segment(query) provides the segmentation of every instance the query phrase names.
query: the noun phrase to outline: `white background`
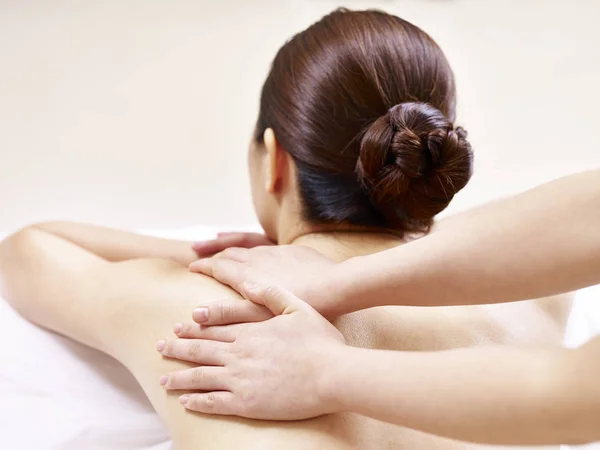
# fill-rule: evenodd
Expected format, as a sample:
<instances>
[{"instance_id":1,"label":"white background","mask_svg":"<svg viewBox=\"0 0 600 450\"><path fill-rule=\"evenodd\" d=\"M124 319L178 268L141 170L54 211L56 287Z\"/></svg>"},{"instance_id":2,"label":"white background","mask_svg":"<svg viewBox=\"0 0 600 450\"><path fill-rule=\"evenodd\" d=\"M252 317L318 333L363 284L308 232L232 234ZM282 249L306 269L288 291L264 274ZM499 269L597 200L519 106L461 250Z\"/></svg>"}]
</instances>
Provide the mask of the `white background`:
<instances>
[{"instance_id":1,"label":"white background","mask_svg":"<svg viewBox=\"0 0 600 450\"><path fill-rule=\"evenodd\" d=\"M172 228L199 224L248 225L254 222L247 184L246 147L255 120L260 87L275 52L284 40L341 3L322 0L186 0L105 0L101 1L0 0L0 230L8 231L29 222L52 219L73 219L136 228ZM476 175L469 186L450 207L452 212L491 198L521 190L551 178L590 167L600 167L600 85L600 0L400 0L345 3L351 8L378 7L402 16L427 30L443 46L457 75L459 98L459 123L469 131L476 153Z\"/></svg>"}]
</instances>

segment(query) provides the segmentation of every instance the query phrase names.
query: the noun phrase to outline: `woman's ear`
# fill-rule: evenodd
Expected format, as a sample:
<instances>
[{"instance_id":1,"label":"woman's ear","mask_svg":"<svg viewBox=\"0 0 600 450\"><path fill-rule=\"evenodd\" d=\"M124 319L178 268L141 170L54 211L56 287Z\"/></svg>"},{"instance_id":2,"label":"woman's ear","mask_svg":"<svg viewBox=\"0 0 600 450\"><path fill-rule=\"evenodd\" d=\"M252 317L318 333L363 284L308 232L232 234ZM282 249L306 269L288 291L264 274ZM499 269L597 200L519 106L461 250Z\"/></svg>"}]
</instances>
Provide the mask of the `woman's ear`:
<instances>
[{"instance_id":1,"label":"woman's ear","mask_svg":"<svg viewBox=\"0 0 600 450\"><path fill-rule=\"evenodd\" d=\"M281 190L285 177L288 176L288 154L282 149L277 140L274 132L272 128L267 128L264 133L263 140L266 151L266 185L265 187L268 193L274 194Z\"/></svg>"}]
</instances>

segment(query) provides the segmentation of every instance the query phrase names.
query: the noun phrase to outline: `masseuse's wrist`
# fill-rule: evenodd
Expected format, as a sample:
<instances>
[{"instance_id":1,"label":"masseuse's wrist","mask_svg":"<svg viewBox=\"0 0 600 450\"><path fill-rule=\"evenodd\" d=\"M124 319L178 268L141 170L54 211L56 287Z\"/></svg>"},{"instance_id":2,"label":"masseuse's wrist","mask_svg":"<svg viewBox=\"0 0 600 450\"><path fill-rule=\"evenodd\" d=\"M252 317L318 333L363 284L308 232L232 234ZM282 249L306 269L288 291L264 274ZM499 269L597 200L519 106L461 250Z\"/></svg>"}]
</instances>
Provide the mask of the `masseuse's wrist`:
<instances>
[{"instance_id":1,"label":"masseuse's wrist","mask_svg":"<svg viewBox=\"0 0 600 450\"><path fill-rule=\"evenodd\" d=\"M310 302L320 314L331 320L344 314L354 312L353 305L355 302L353 298L354 292L354 280L357 276L357 266L351 259L340 263L336 263L323 277L316 285Z\"/></svg>"},{"instance_id":2,"label":"masseuse's wrist","mask_svg":"<svg viewBox=\"0 0 600 450\"><path fill-rule=\"evenodd\" d=\"M414 289L423 285L424 277L427 273L419 263L418 255L414 255L414 252L407 252L403 250L402 258L398 258L400 249L389 250L378 253L352 258L342 263L344 281L339 283L341 303L345 313L353 312L374 307L393 305L413 305L416 297ZM408 248L410 244L402 247Z\"/></svg>"},{"instance_id":3,"label":"masseuse's wrist","mask_svg":"<svg viewBox=\"0 0 600 450\"><path fill-rule=\"evenodd\" d=\"M366 269L364 263L364 257L354 257L336 265L332 271L332 275L329 279L328 285L322 292L327 296L325 316L331 318L350 313L363 309L368 306L363 305L366 296L364 290Z\"/></svg>"},{"instance_id":4,"label":"masseuse's wrist","mask_svg":"<svg viewBox=\"0 0 600 450\"><path fill-rule=\"evenodd\" d=\"M356 369L355 365L358 348L346 345L342 345L332 349L327 354L320 366L322 368L317 385L317 396L320 402L323 406L323 413L326 414L346 412L350 412L351 402L349 400L352 395L352 385L351 381L352 374L356 374Z\"/></svg>"}]
</instances>

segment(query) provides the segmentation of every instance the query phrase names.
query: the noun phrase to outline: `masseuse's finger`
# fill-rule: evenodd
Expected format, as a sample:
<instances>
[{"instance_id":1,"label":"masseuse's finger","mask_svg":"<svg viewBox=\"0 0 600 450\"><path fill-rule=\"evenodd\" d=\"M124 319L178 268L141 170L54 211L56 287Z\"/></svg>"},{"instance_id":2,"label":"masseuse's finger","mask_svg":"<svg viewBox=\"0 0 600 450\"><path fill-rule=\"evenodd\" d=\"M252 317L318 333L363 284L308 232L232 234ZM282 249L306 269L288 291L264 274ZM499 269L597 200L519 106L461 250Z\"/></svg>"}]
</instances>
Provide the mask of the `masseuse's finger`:
<instances>
[{"instance_id":1,"label":"masseuse's finger","mask_svg":"<svg viewBox=\"0 0 600 450\"><path fill-rule=\"evenodd\" d=\"M201 273L208 276L212 276L214 259L210 258L204 258L198 260L191 263L188 267L191 272Z\"/></svg>"},{"instance_id":2,"label":"masseuse's finger","mask_svg":"<svg viewBox=\"0 0 600 450\"><path fill-rule=\"evenodd\" d=\"M200 257L205 256L209 256L219 252L231 246L240 246L242 243L242 238L239 233L218 233L216 239L196 242L192 244L192 247Z\"/></svg>"},{"instance_id":3,"label":"masseuse's finger","mask_svg":"<svg viewBox=\"0 0 600 450\"><path fill-rule=\"evenodd\" d=\"M192 362L203 365L224 365L230 344L216 341L197 339L167 339L158 341L156 347L159 352L164 356L176 359Z\"/></svg>"},{"instance_id":4,"label":"masseuse's finger","mask_svg":"<svg viewBox=\"0 0 600 450\"><path fill-rule=\"evenodd\" d=\"M193 320L198 323L204 325L225 325L238 323L257 322L263 321L273 317L269 310L263 306L249 301L235 300L237 301L224 301L199 307L193 310L192 315Z\"/></svg>"},{"instance_id":5,"label":"masseuse's finger","mask_svg":"<svg viewBox=\"0 0 600 450\"><path fill-rule=\"evenodd\" d=\"M195 242L192 247L200 257L210 256L223 250L230 247L237 247L250 248L265 245L273 245L274 243L268 239L265 235L256 233L230 232L226 232L224 233L218 233L216 239L204 241Z\"/></svg>"},{"instance_id":6,"label":"masseuse's finger","mask_svg":"<svg viewBox=\"0 0 600 450\"><path fill-rule=\"evenodd\" d=\"M164 375L160 379L160 383L166 390L193 390L210 391L227 389L226 381L227 371L224 367L202 366L174 372Z\"/></svg>"},{"instance_id":7,"label":"masseuse's finger","mask_svg":"<svg viewBox=\"0 0 600 450\"><path fill-rule=\"evenodd\" d=\"M245 282L242 287L243 295L253 302L265 306L275 315L290 314L299 311L304 311L313 314L319 314L311 306L285 289L278 286L267 286L249 282Z\"/></svg>"},{"instance_id":8,"label":"masseuse's finger","mask_svg":"<svg viewBox=\"0 0 600 450\"><path fill-rule=\"evenodd\" d=\"M214 278L218 281L231 287L235 290L239 292L239 287L243 279L243 264L239 262L228 259L220 258L210 258L208 259L201 259L190 264L189 269L190 271L200 273Z\"/></svg>"},{"instance_id":9,"label":"masseuse's finger","mask_svg":"<svg viewBox=\"0 0 600 450\"><path fill-rule=\"evenodd\" d=\"M251 248L258 246L275 245L275 242L270 239L264 234L260 233L246 232L217 232L217 239L219 239L234 236L238 238L236 247Z\"/></svg>"},{"instance_id":10,"label":"masseuse's finger","mask_svg":"<svg viewBox=\"0 0 600 450\"><path fill-rule=\"evenodd\" d=\"M216 239L196 242L192 244L192 248L196 253L200 257L207 257L212 255L221 251L225 248L224 243L225 238Z\"/></svg>"},{"instance_id":11,"label":"masseuse's finger","mask_svg":"<svg viewBox=\"0 0 600 450\"><path fill-rule=\"evenodd\" d=\"M225 259L233 261L242 262L247 262L248 258L248 254L249 250L245 248L235 247L230 247L220 252L213 256L213 258L221 259Z\"/></svg>"},{"instance_id":12,"label":"masseuse's finger","mask_svg":"<svg viewBox=\"0 0 600 450\"><path fill-rule=\"evenodd\" d=\"M194 322L177 323L174 328L175 333L179 338L194 339L201 339L214 340L224 342L234 342L240 330L244 328L244 324L240 324L217 326L209 326L199 325Z\"/></svg>"},{"instance_id":13,"label":"masseuse's finger","mask_svg":"<svg viewBox=\"0 0 600 450\"><path fill-rule=\"evenodd\" d=\"M235 398L233 393L225 391L217 391L203 394L186 394L180 397L180 402L186 409L203 413L221 415L240 415L241 407L241 402Z\"/></svg>"}]
</instances>

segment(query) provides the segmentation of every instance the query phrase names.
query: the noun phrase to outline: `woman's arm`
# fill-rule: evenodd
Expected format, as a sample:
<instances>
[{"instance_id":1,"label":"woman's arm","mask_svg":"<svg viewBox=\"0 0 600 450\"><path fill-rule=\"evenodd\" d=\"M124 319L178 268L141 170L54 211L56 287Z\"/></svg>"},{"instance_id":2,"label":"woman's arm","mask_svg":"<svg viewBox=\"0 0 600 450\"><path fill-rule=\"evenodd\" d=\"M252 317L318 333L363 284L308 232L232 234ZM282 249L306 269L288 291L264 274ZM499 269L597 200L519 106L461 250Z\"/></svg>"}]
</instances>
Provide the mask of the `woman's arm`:
<instances>
[{"instance_id":1,"label":"woman's arm","mask_svg":"<svg viewBox=\"0 0 600 450\"><path fill-rule=\"evenodd\" d=\"M192 248L192 243L188 242L145 236L136 233L93 225L67 222L48 222L34 225L32 227L64 239L108 261L119 261L142 258L159 258L170 259L186 266L197 259L197 254Z\"/></svg>"},{"instance_id":2,"label":"woman's arm","mask_svg":"<svg viewBox=\"0 0 600 450\"><path fill-rule=\"evenodd\" d=\"M191 265L191 269L211 276L244 294L244 282L280 284L307 301L323 314L330 317L370 307L385 305L445 306L507 302L553 295L600 283L600 169L559 179L516 196L492 203L441 225L435 233L401 246L376 254L354 258L336 265L317 252L298 247L258 247L254 249L228 249L215 258L200 260Z\"/></svg>"},{"instance_id":3,"label":"woman's arm","mask_svg":"<svg viewBox=\"0 0 600 450\"><path fill-rule=\"evenodd\" d=\"M39 325L78 340L82 343L105 350L104 346L96 336L90 334L94 327L89 324L87 318L96 316L99 322L104 322L105 314L111 309L106 307L115 283L108 283L105 275L113 265L106 260L66 240L33 227L27 227L8 237L0 243L0 295L5 299L22 315L29 320ZM104 300L96 301L101 294Z\"/></svg>"},{"instance_id":4,"label":"woman's arm","mask_svg":"<svg viewBox=\"0 0 600 450\"><path fill-rule=\"evenodd\" d=\"M177 263L163 259L138 259L112 263L58 236L31 227L22 230L0 243L0 294L26 318L36 324L106 353L117 359L133 373L168 428L176 449L195 449L206 432L207 420L191 414L185 414L177 399L178 395L167 395L158 382L160 376L171 371L191 368L189 363L161 358L156 352L152 343L171 334L173 324L192 310L197 300L205 294L218 297L228 296L224 288L214 281L188 273ZM232 429L249 428L247 424L236 425L224 420L222 424L210 425L213 436L207 448L239 447ZM37 381L43 383L44 379L42 374ZM194 360L190 353L186 359Z\"/></svg>"},{"instance_id":5,"label":"woman's arm","mask_svg":"<svg viewBox=\"0 0 600 450\"><path fill-rule=\"evenodd\" d=\"M175 318L189 314L198 300L206 293L215 293L221 298L232 297L230 291L212 280L189 273L177 262L161 258L146 258L112 262L68 240L35 227L27 227L0 241L0 295L24 317L40 326L56 332L115 356L117 339L111 339L111 347L107 348L107 336L119 335L141 329L150 315L158 316L154 308L175 299L186 299L186 309L171 303ZM146 346L149 338L139 337L140 345ZM170 323L162 332L163 337L172 328Z\"/></svg>"},{"instance_id":6,"label":"woman's arm","mask_svg":"<svg viewBox=\"0 0 600 450\"><path fill-rule=\"evenodd\" d=\"M120 316L119 312L126 311L129 304L134 301L133 294L126 294L133 282L141 277L137 273L143 273L149 278L159 278L165 270L181 266L175 261L164 259L134 259L118 262L110 262L107 258L129 258L139 257L142 250L128 243L129 253L119 249L120 237L131 238L131 234L94 227L67 224L66 226L51 225L55 233L42 230L43 226L26 227L0 242L0 293L19 313L32 322L109 353L104 343L99 340L102 335L97 328L88 322L92 319L100 323L122 324L130 318ZM139 244L150 243L143 237L138 241L134 234L132 240ZM101 235L113 241L106 246L100 240ZM145 288L148 297L150 288Z\"/></svg>"}]
</instances>

